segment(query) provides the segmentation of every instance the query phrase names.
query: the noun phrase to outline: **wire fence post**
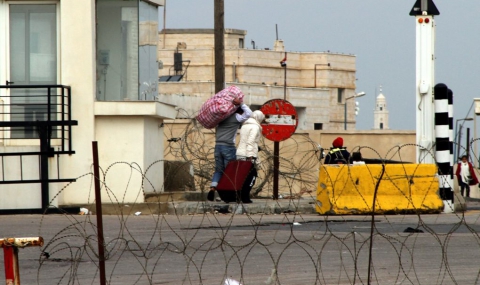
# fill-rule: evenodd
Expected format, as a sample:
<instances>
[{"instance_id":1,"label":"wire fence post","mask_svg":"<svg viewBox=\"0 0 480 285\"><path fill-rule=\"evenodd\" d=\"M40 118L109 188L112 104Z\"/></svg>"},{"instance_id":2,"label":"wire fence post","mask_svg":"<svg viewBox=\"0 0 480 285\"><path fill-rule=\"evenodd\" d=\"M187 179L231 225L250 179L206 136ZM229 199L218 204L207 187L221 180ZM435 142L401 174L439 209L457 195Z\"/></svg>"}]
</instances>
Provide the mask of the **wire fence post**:
<instances>
[{"instance_id":1,"label":"wire fence post","mask_svg":"<svg viewBox=\"0 0 480 285\"><path fill-rule=\"evenodd\" d=\"M97 220L98 242L99 261L100 281L100 285L106 285L105 263L104 246L103 224L102 215L102 205L101 194L100 179L99 170L98 149L98 145L96 141L92 141L93 157L94 178L95 194L96 214Z\"/></svg>"}]
</instances>

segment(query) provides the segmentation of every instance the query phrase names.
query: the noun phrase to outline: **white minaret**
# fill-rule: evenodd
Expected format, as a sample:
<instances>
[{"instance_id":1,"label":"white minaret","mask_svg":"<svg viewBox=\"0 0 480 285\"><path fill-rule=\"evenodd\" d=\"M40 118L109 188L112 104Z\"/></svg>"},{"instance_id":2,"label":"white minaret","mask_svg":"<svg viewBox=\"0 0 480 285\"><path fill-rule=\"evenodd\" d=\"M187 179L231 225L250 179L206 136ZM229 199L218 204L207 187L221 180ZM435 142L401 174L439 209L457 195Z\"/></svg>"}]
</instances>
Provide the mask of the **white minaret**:
<instances>
[{"instance_id":1,"label":"white minaret","mask_svg":"<svg viewBox=\"0 0 480 285\"><path fill-rule=\"evenodd\" d=\"M389 129L389 113L387 109L386 99L384 95L382 93L382 89L380 85L380 92L378 96L376 98L376 104L374 112L374 125L373 129L376 130Z\"/></svg>"}]
</instances>

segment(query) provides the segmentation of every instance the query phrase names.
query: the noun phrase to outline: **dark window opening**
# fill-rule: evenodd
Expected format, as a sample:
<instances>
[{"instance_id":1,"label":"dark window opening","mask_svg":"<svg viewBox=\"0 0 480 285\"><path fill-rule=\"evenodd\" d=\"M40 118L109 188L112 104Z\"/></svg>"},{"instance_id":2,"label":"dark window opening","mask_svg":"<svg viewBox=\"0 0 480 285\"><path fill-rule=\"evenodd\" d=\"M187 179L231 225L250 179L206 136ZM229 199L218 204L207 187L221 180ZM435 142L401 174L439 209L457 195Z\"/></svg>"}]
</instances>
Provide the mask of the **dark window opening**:
<instances>
[{"instance_id":1,"label":"dark window opening","mask_svg":"<svg viewBox=\"0 0 480 285\"><path fill-rule=\"evenodd\" d=\"M323 123L314 123L314 130L322 130L323 128Z\"/></svg>"},{"instance_id":2,"label":"dark window opening","mask_svg":"<svg viewBox=\"0 0 480 285\"><path fill-rule=\"evenodd\" d=\"M338 103L342 103L344 100L344 88L338 88L337 95L337 101Z\"/></svg>"}]
</instances>

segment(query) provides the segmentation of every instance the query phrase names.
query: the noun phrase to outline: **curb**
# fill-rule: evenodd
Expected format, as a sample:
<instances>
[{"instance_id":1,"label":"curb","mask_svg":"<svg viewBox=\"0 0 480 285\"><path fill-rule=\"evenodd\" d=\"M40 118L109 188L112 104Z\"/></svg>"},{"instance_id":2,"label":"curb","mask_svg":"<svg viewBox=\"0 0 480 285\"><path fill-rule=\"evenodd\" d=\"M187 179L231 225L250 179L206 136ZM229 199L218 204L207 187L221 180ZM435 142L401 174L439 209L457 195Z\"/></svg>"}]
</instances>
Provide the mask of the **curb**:
<instances>
[{"instance_id":1,"label":"curb","mask_svg":"<svg viewBox=\"0 0 480 285\"><path fill-rule=\"evenodd\" d=\"M247 204L243 204L203 201L188 201L148 203L128 204L130 203L120 204L102 204L102 215L160 215L164 214L175 215L190 215L210 213L217 213L226 214L230 213L239 214L279 214L286 213L309 214L317 214L315 207L315 199L305 199L289 200L285 199L275 201L268 199L253 199L253 203ZM89 214L95 214L96 210L95 204L89 204L85 205L78 205L78 207L87 209Z\"/></svg>"}]
</instances>

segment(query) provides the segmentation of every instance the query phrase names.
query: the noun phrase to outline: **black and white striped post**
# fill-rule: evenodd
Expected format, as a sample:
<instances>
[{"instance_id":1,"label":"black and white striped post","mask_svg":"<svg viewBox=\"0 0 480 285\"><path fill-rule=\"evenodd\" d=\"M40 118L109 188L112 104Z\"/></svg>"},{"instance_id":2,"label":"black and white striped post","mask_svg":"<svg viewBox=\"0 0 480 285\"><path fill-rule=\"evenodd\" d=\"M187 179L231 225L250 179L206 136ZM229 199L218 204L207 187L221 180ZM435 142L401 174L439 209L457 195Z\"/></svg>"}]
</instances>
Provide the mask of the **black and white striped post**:
<instances>
[{"instance_id":1,"label":"black and white striped post","mask_svg":"<svg viewBox=\"0 0 480 285\"><path fill-rule=\"evenodd\" d=\"M450 174L452 193L454 193L454 173L453 166L455 165L454 156L454 139L455 135L454 124L454 118L453 97L453 91L449 89L448 90L448 101L449 107L448 105L449 121L449 128L450 150Z\"/></svg>"},{"instance_id":2,"label":"black and white striped post","mask_svg":"<svg viewBox=\"0 0 480 285\"><path fill-rule=\"evenodd\" d=\"M448 87L444 84L440 83L434 86L435 127L435 156L438 169L439 184L439 192L444 204L444 212L449 213L454 212L453 197L451 171L451 145L452 141L450 131L451 126L450 119L450 113L454 112L449 110L449 104Z\"/></svg>"}]
</instances>

